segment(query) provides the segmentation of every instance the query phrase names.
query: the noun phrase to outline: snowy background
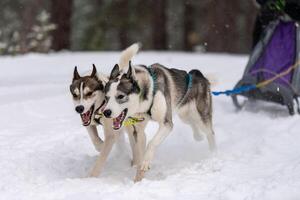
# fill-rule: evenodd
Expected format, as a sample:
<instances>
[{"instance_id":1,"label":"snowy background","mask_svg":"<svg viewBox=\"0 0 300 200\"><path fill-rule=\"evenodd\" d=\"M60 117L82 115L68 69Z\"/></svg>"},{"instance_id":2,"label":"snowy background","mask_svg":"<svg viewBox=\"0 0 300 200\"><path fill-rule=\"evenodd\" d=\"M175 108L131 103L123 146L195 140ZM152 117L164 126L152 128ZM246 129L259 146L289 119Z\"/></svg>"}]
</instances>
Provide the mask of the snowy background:
<instances>
[{"instance_id":1,"label":"snowy background","mask_svg":"<svg viewBox=\"0 0 300 200\"><path fill-rule=\"evenodd\" d=\"M130 158L131 154L127 138L124 147L114 149L100 177L96 178L85 178L96 158L97 153L90 141L87 133L73 107L69 89L73 69L76 64L81 73L88 71L94 62L99 70L108 73L119 57L119 53L104 53L64 53L45 55L31 54L24 56L0 58L0 108L2 112L0 134L0 200L71 199L69 200L94 199L193 199L248 200L252 199L293 200L300 199L300 122L298 114L290 118L285 107L262 102L247 104L244 110L236 112L230 98L225 96L213 97L214 105L214 125L218 148L217 155L210 155L206 141L194 142L191 130L176 118L174 131L157 150L151 169L142 182L136 184L132 182L136 170L130 166ZM164 65L188 70L194 68L200 69L204 73L214 74L219 83L213 90L231 89L241 76L248 57L222 54L200 54L148 52L138 54L133 63L151 64L157 62ZM150 139L157 127L154 122L147 127L147 134Z\"/></svg>"}]
</instances>

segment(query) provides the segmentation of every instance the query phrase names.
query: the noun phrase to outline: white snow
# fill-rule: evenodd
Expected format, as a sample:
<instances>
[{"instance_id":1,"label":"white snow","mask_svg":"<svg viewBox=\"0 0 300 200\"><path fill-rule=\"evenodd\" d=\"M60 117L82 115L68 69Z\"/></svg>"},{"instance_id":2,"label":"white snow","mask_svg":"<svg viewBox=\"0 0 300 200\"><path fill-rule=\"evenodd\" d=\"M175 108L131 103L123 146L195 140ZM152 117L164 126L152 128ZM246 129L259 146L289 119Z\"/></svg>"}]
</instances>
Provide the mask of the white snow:
<instances>
[{"instance_id":1,"label":"white snow","mask_svg":"<svg viewBox=\"0 0 300 200\"><path fill-rule=\"evenodd\" d=\"M45 55L32 54L24 56L0 58L0 108L1 112L0 143L0 200L7 200L35 200L60 199L75 200L90 199L193 199L248 200L253 199L292 200L300 199L300 120L298 115L290 117L285 107L268 103L248 103L242 112L236 112L230 98L225 96L213 97L214 105L214 125L219 152L215 156L209 153L206 141L194 142L191 130L175 117L175 128L172 133L157 150L151 169L141 183L133 184L135 169L129 166L131 154L127 139L124 147L114 148L100 178L85 178L97 155L85 129L81 124L79 116L75 114L69 90L74 65L78 66L81 73L90 69L94 62L100 71L109 73L111 68L119 60L119 52L101 52L99 53L65 53ZM158 62L167 66L185 69L197 68L207 74L213 74L218 80L218 84L213 90L231 89L241 76L248 57L219 54L199 54L151 52L142 52L134 59L134 63L150 64ZM148 138L152 137L157 126L154 122L147 127Z\"/></svg>"}]
</instances>

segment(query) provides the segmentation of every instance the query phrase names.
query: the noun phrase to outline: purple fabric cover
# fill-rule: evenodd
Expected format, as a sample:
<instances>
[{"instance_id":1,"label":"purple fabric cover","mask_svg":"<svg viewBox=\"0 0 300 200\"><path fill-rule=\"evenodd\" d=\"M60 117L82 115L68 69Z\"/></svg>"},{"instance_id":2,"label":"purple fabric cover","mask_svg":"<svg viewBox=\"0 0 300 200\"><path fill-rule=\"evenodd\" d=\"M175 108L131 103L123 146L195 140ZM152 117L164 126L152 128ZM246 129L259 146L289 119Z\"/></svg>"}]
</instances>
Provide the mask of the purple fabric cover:
<instances>
[{"instance_id":1,"label":"purple fabric cover","mask_svg":"<svg viewBox=\"0 0 300 200\"><path fill-rule=\"evenodd\" d=\"M296 27L294 22L286 22L280 21L272 35L268 43L263 50L262 54L250 71L250 74L255 76L259 74L263 80L267 80L284 71L294 64L296 56ZM273 81L279 84L287 85L291 83L293 71L288 74L282 77Z\"/></svg>"}]
</instances>

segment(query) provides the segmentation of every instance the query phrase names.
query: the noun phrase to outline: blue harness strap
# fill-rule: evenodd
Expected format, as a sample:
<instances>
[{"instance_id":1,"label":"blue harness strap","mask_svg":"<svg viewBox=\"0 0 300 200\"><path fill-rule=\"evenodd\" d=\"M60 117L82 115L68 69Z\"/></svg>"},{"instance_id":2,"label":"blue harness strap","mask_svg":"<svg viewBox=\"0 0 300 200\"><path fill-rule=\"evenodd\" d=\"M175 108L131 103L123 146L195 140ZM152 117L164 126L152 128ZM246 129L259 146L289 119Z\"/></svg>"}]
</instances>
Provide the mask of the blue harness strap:
<instances>
[{"instance_id":1,"label":"blue harness strap","mask_svg":"<svg viewBox=\"0 0 300 200\"><path fill-rule=\"evenodd\" d=\"M157 76L153 68L152 69L152 65L148 66L150 67L146 67L146 68L148 71L153 81L153 93L152 96L153 94L153 98L157 90ZM148 111L147 110L147 114L151 116L151 109L153 105L153 100L152 98L152 102L150 107Z\"/></svg>"},{"instance_id":2,"label":"blue harness strap","mask_svg":"<svg viewBox=\"0 0 300 200\"><path fill-rule=\"evenodd\" d=\"M189 72L186 77L187 89L188 90L192 87L192 83L193 79L192 81L192 76Z\"/></svg>"},{"instance_id":3,"label":"blue harness strap","mask_svg":"<svg viewBox=\"0 0 300 200\"><path fill-rule=\"evenodd\" d=\"M192 75L193 74L187 73L186 78L186 82L187 88L185 93L177 105L178 108L182 103L183 103L187 96L189 92L192 87L193 78Z\"/></svg>"},{"instance_id":4,"label":"blue harness strap","mask_svg":"<svg viewBox=\"0 0 300 200\"><path fill-rule=\"evenodd\" d=\"M180 106L186 97L189 91L192 87L193 78L192 75L193 74L187 73L186 77L186 81L187 89L184 95L177 105L178 106ZM149 73L152 78L153 82L153 97L154 95L157 90L157 76L153 68L152 69L152 65L148 67L146 67ZM149 115L151 115L151 111L150 113L153 104L153 100L152 103L148 112Z\"/></svg>"},{"instance_id":5,"label":"blue harness strap","mask_svg":"<svg viewBox=\"0 0 300 200\"><path fill-rule=\"evenodd\" d=\"M223 94L227 95L227 96L235 94L238 94L252 90L258 87L255 86L257 85L245 85L247 86L242 86L234 89L232 90L220 91L212 92L213 95L217 96Z\"/></svg>"},{"instance_id":6,"label":"blue harness strap","mask_svg":"<svg viewBox=\"0 0 300 200\"><path fill-rule=\"evenodd\" d=\"M147 66L147 69L152 78L153 82L153 95L154 95L157 89L157 77L155 73L153 67L152 69L152 65L151 64L148 68Z\"/></svg>"}]
</instances>

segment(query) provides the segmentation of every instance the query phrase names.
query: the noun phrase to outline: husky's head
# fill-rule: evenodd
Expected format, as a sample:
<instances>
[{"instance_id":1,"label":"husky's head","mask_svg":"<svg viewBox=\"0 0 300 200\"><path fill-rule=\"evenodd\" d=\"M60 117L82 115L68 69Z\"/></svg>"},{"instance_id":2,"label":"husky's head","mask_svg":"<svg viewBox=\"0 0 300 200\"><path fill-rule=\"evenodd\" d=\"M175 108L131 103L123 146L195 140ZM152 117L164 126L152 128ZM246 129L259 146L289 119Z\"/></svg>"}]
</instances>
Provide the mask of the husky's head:
<instances>
[{"instance_id":1,"label":"husky's head","mask_svg":"<svg viewBox=\"0 0 300 200\"><path fill-rule=\"evenodd\" d=\"M76 66L74 70L72 85L71 83L70 87L70 91L73 97L75 107L75 111L80 114L84 126L90 125L94 118L94 111L101 109L105 102L104 88L105 82L104 80L100 80L97 74L96 68L93 64L93 69L91 74L86 76L81 77L78 72Z\"/></svg>"},{"instance_id":2,"label":"husky's head","mask_svg":"<svg viewBox=\"0 0 300 200\"><path fill-rule=\"evenodd\" d=\"M134 69L130 64L127 73L122 73L118 65L116 64L113 69L110 76L109 80L105 87L106 103L105 109L103 113L107 118L113 118L113 127L116 131L121 128L125 119L130 116L136 113L138 106L140 89L136 80Z\"/></svg>"}]
</instances>

